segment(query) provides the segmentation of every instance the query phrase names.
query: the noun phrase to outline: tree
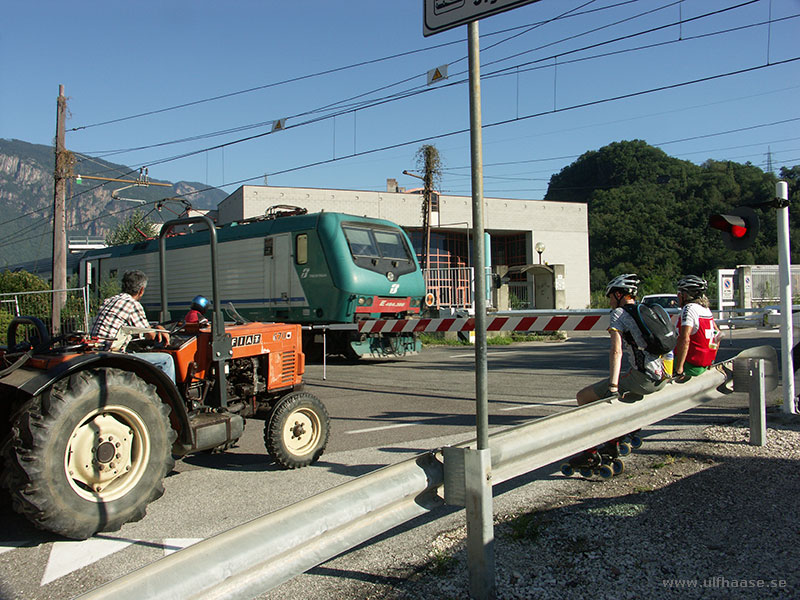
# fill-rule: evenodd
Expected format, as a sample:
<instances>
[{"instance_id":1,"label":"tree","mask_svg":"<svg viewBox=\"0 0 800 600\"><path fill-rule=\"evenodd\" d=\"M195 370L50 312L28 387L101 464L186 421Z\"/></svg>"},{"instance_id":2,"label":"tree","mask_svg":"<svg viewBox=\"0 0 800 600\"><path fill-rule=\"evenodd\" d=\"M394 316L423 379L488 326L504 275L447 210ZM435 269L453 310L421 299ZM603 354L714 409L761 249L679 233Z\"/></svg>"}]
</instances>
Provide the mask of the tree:
<instances>
[{"instance_id":1,"label":"tree","mask_svg":"<svg viewBox=\"0 0 800 600\"><path fill-rule=\"evenodd\" d=\"M761 204L774 197L775 177L750 164L709 160L700 165L676 159L640 140L616 142L584 154L551 178L545 200L587 203L589 211L589 242L591 262L591 288L597 292L612 277L623 272L637 272L644 280L643 289L654 292L667 291L681 274L693 273L714 279L716 269L745 264L775 264L777 260L777 233L775 211L770 209L760 211L761 231L755 243L747 250L736 252L724 247L717 232L708 228L708 216L713 213L724 212L736 206ZM800 167L784 168L780 175L790 183L790 199L800 200ZM800 231L792 241L793 261L800 260ZM795 222L800 218L800 201L792 205L790 218Z\"/></svg>"},{"instance_id":2,"label":"tree","mask_svg":"<svg viewBox=\"0 0 800 600\"><path fill-rule=\"evenodd\" d=\"M136 210L124 220L119 223L106 237L105 241L108 246L115 246L139 242L145 239L149 239L155 237L158 232L157 225L152 221L148 219L138 210Z\"/></svg>"}]
</instances>

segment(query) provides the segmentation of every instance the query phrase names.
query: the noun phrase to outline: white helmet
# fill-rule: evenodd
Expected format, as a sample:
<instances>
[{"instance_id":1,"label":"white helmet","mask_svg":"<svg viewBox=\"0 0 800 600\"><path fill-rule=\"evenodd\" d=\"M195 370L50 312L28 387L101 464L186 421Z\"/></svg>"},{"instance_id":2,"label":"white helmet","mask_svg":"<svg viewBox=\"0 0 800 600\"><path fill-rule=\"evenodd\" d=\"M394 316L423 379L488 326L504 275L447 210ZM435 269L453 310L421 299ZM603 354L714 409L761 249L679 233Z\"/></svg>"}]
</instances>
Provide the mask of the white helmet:
<instances>
[{"instance_id":1,"label":"white helmet","mask_svg":"<svg viewBox=\"0 0 800 600\"><path fill-rule=\"evenodd\" d=\"M605 291L605 296L609 296L613 290L617 290L621 291L632 296L635 296L638 290L638 286L641 281L637 274L632 273L620 275L611 280L608 284Z\"/></svg>"},{"instance_id":2,"label":"white helmet","mask_svg":"<svg viewBox=\"0 0 800 600\"><path fill-rule=\"evenodd\" d=\"M700 277L694 275L690 275L682 278L678 281L677 286L678 291L687 293L689 296L693 296L695 297L701 295L707 291L708 287L707 281Z\"/></svg>"}]
</instances>

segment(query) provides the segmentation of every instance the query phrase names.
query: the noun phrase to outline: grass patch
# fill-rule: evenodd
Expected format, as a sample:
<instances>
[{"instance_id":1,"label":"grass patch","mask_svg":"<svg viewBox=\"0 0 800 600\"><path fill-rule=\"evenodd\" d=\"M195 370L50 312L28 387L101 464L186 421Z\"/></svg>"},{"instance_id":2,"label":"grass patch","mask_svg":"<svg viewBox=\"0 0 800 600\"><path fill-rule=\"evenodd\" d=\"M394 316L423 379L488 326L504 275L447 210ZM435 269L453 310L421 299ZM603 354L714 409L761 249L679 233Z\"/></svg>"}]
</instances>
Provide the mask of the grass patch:
<instances>
[{"instance_id":1,"label":"grass patch","mask_svg":"<svg viewBox=\"0 0 800 600\"><path fill-rule=\"evenodd\" d=\"M676 463L677 462L683 462L687 459L684 457L667 454L663 460L655 462L651 465L651 469L659 469Z\"/></svg>"},{"instance_id":2,"label":"grass patch","mask_svg":"<svg viewBox=\"0 0 800 600\"><path fill-rule=\"evenodd\" d=\"M547 522L541 518L537 512L533 512L517 516L508 523L511 530L510 537L515 540L520 540L524 539L531 540L536 540L540 535Z\"/></svg>"},{"instance_id":3,"label":"grass patch","mask_svg":"<svg viewBox=\"0 0 800 600\"><path fill-rule=\"evenodd\" d=\"M455 563L455 559L453 555L441 550L435 550L432 554L429 566L430 571L434 574L441 576L447 574L454 565Z\"/></svg>"},{"instance_id":4,"label":"grass patch","mask_svg":"<svg viewBox=\"0 0 800 600\"><path fill-rule=\"evenodd\" d=\"M634 517L643 514L646 510L646 506L642 504L621 503L623 504L615 504L601 507L591 508L587 511L589 514L601 516L628 517Z\"/></svg>"}]
</instances>

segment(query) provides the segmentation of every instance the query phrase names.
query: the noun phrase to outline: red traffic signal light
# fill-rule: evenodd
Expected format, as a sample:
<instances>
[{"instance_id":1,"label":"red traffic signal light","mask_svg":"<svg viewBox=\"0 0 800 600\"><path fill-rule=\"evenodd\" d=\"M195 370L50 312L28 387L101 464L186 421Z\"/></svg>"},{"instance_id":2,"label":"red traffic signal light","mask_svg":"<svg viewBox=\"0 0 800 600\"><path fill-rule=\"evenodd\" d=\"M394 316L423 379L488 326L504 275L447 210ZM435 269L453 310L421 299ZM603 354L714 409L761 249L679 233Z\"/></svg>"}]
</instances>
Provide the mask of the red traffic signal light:
<instances>
[{"instance_id":1,"label":"red traffic signal light","mask_svg":"<svg viewBox=\"0 0 800 600\"><path fill-rule=\"evenodd\" d=\"M741 206L731 210L726 214L712 214L709 218L709 226L722 231L723 241L726 247L733 250L742 250L752 245L758 233L760 224L758 217L754 210L748 207Z\"/></svg>"}]
</instances>

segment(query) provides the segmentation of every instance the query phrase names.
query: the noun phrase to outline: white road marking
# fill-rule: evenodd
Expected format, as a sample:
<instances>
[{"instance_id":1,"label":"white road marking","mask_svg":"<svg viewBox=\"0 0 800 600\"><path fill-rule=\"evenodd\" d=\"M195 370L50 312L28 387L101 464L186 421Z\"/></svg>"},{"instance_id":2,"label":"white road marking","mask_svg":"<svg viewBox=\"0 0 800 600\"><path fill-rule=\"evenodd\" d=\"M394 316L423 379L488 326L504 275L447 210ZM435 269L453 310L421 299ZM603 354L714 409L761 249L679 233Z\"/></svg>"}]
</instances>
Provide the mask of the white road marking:
<instances>
[{"instance_id":1,"label":"white road marking","mask_svg":"<svg viewBox=\"0 0 800 600\"><path fill-rule=\"evenodd\" d=\"M562 399L550 401L546 401L528 404L516 405L498 409L501 411L513 411L545 405L576 405L576 402L574 398L569 399Z\"/></svg>"},{"instance_id":2,"label":"white road marking","mask_svg":"<svg viewBox=\"0 0 800 600\"><path fill-rule=\"evenodd\" d=\"M353 430L345 432L347 434L354 434L371 432L412 426L425 423L427 421L421 421L417 422L410 422L398 423L389 425L379 426L357 430Z\"/></svg>"},{"instance_id":3,"label":"white road marking","mask_svg":"<svg viewBox=\"0 0 800 600\"><path fill-rule=\"evenodd\" d=\"M29 544L29 542L23 541L4 541L0 547L0 554L13 550L19 547L24 546Z\"/></svg>"},{"instance_id":4,"label":"white road marking","mask_svg":"<svg viewBox=\"0 0 800 600\"><path fill-rule=\"evenodd\" d=\"M191 545L200 541L205 538L164 538L163 543L164 555L166 556L183 549Z\"/></svg>"},{"instance_id":5,"label":"white road marking","mask_svg":"<svg viewBox=\"0 0 800 600\"><path fill-rule=\"evenodd\" d=\"M84 541L72 541L54 542L50 554L41 583L43 586L61 577L91 564L133 544L136 540L99 539L92 538Z\"/></svg>"},{"instance_id":6,"label":"white road marking","mask_svg":"<svg viewBox=\"0 0 800 600\"><path fill-rule=\"evenodd\" d=\"M502 352L503 357L505 357L517 354L528 354L527 352L519 350L517 351L507 350L503 350L500 348L494 351L490 347L487 351L487 355L490 353L498 353ZM475 358L475 354L474 352L465 354L450 355L449 358Z\"/></svg>"}]
</instances>

